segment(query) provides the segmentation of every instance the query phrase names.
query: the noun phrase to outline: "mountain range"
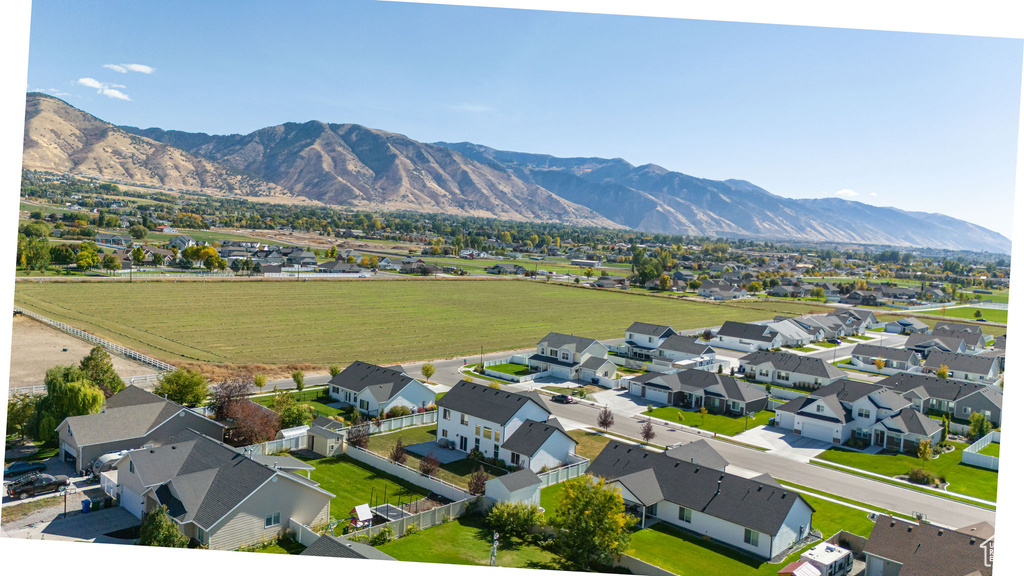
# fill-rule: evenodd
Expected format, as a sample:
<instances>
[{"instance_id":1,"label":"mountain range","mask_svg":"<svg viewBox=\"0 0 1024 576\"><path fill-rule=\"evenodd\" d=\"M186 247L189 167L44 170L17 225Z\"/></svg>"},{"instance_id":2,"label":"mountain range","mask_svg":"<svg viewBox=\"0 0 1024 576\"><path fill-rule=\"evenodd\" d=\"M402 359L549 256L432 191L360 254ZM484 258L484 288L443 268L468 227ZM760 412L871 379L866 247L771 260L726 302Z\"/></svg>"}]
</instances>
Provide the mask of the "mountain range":
<instances>
[{"instance_id":1,"label":"mountain range","mask_svg":"<svg viewBox=\"0 0 1024 576\"><path fill-rule=\"evenodd\" d=\"M311 200L326 204L374 210L402 210L605 227L688 235L797 241L852 243L1010 253L1010 240L994 231L945 215L878 207L838 198L796 199L781 197L743 180L718 181L694 177L652 164L635 166L622 159L572 158L499 150L472 143L422 143L398 134L351 124L331 124L314 121L266 127L246 135L219 135L111 125L50 96L31 92L27 97L24 164L26 168L65 171L158 186L192 188L203 192L269 199Z\"/></svg>"}]
</instances>

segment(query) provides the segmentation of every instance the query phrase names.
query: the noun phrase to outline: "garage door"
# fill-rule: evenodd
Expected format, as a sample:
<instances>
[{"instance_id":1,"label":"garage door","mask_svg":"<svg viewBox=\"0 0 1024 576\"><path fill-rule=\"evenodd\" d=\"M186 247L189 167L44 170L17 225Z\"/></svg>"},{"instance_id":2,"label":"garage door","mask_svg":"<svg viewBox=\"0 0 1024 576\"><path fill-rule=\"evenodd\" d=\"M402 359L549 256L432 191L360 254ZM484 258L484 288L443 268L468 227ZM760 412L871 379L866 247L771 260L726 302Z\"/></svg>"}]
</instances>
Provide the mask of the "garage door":
<instances>
[{"instance_id":1,"label":"garage door","mask_svg":"<svg viewBox=\"0 0 1024 576\"><path fill-rule=\"evenodd\" d=\"M668 404L668 391L663 391L657 390L646 387L646 393L644 397L648 400L655 402L658 402Z\"/></svg>"},{"instance_id":2,"label":"garage door","mask_svg":"<svg viewBox=\"0 0 1024 576\"><path fill-rule=\"evenodd\" d=\"M123 486L121 488L121 496L120 498L121 506L135 516L141 519L144 511L144 498L138 494Z\"/></svg>"},{"instance_id":3,"label":"garage door","mask_svg":"<svg viewBox=\"0 0 1024 576\"><path fill-rule=\"evenodd\" d=\"M820 440L825 442L832 443L833 437L833 429L829 427L816 424L805 423L804 422L802 429L802 436L809 438Z\"/></svg>"}]
</instances>

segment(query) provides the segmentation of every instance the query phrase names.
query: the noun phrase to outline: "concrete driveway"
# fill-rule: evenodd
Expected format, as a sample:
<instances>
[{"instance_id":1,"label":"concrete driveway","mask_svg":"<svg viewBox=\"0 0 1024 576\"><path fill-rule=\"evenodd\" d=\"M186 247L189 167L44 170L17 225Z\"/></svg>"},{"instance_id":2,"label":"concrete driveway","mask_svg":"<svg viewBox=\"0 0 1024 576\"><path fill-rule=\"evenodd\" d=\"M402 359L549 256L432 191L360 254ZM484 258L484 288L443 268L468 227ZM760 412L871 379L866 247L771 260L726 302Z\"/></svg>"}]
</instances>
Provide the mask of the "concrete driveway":
<instances>
[{"instance_id":1,"label":"concrete driveway","mask_svg":"<svg viewBox=\"0 0 1024 576\"><path fill-rule=\"evenodd\" d=\"M59 517L47 522L42 522L17 530L5 531L5 535L12 538L59 540L76 540L114 542L119 541L104 535L109 533L139 525L141 521L122 507L114 507L84 514L80 513L70 515L66 518Z\"/></svg>"},{"instance_id":2,"label":"concrete driveway","mask_svg":"<svg viewBox=\"0 0 1024 576\"><path fill-rule=\"evenodd\" d=\"M767 453L806 463L833 445L817 440L804 437L782 429L762 425L734 436L735 440L762 447L767 449Z\"/></svg>"},{"instance_id":3,"label":"concrete driveway","mask_svg":"<svg viewBox=\"0 0 1024 576\"><path fill-rule=\"evenodd\" d=\"M589 400L608 407L611 411L617 415L628 416L633 416L644 412L647 407L648 401L633 395L629 394L628 389L622 389L618 390L607 390L595 393L590 396Z\"/></svg>"}]
</instances>

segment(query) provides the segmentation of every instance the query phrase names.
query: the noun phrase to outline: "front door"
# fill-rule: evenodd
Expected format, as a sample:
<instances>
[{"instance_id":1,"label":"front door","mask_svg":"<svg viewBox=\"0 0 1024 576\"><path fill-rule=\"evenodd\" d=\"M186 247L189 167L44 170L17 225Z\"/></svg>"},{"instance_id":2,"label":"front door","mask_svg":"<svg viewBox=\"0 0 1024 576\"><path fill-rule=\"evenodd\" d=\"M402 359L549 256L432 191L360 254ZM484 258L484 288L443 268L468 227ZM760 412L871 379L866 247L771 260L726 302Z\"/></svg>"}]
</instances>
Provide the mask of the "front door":
<instances>
[{"instance_id":1,"label":"front door","mask_svg":"<svg viewBox=\"0 0 1024 576\"><path fill-rule=\"evenodd\" d=\"M641 386L641 398L645 398L646 396L646 388L645 386Z\"/></svg>"},{"instance_id":2,"label":"front door","mask_svg":"<svg viewBox=\"0 0 1024 576\"><path fill-rule=\"evenodd\" d=\"M468 438L463 436L460 436L459 445L460 450L464 452L468 452Z\"/></svg>"},{"instance_id":3,"label":"front door","mask_svg":"<svg viewBox=\"0 0 1024 576\"><path fill-rule=\"evenodd\" d=\"M885 431L876 430L875 433L874 445L880 445L884 446L885 440Z\"/></svg>"}]
</instances>

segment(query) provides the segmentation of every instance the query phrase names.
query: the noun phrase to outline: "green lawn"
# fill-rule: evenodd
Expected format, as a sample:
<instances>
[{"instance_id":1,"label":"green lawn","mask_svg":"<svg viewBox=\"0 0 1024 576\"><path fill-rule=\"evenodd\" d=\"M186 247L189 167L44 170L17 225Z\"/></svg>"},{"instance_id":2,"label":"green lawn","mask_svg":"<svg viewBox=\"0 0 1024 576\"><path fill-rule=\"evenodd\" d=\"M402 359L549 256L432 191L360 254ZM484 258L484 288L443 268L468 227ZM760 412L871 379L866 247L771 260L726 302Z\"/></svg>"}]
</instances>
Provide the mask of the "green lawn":
<instances>
[{"instance_id":1,"label":"green lawn","mask_svg":"<svg viewBox=\"0 0 1024 576\"><path fill-rule=\"evenodd\" d=\"M387 502L395 505L425 497L428 491L356 461L347 456L337 456L306 461L317 468L310 472L310 478L320 483L320 487L336 495L331 501L330 513L333 519L349 518L351 509L358 505L371 502L371 495L376 503L384 504L384 492L387 491Z\"/></svg>"},{"instance_id":2,"label":"green lawn","mask_svg":"<svg viewBox=\"0 0 1024 576\"><path fill-rule=\"evenodd\" d=\"M172 363L184 360L230 364L343 364L356 360L380 364L430 358L473 356L485 352L529 347L556 325L560 331L599 339L621 337L622 331L638 318L654 318L679 330L720 324L725 320L747 321L770 318L779 313L774 302L755 302L744 305L724 305L523 281L411 280L407 281L213 282L199 284L166 282L66 283L17 283L16 304ZM273 302L256 314L252 313L252 302ZM203 306L200 302L215 302L216 306Z\"/></svg>"},{"instance_id":3,"label":"green lawn","mask_svg":"<svg viewBox=\"0 0 1024 576\"><path fill-rule=\"evenodd\" d=\"M371 436L368 445L369 450L381 455L387 458L400 437L404 446L436 441L436 425L407 428L399 431L386 434L376 434ZM479 469L482 464L468 458L445 464L441 464L437 476L442 479L467 489L470 476ZM421 457L406 451L407 459L405 465L418 470ZM488 464L483 464L485 470L491 477L505 475L508 471Z\"/></svg>"},{"instance_id":4,"label":"green lawn","mask_svg":"<svg viewBox=\"0 0 1024 576\"><path fill-rule=\"evenodd\" d=\"M985 447L979 451L979 454L990 456L998 458L1000 451L1000 443L992 442Z\"/></svg>"},{"instance_id":5,"label":"green lawn","mask_svg":"<svg viewBox=\"0 0 1024 576\"><path fill-rule=\"evenodd\" d=\"M377 548L400 561L423 562L488 566L493 533L486 527L482 516L473 514L461 517L453 521L402 537ZM521 568L558 569L558 558L551 553L536 546L516 544L502 540L497 553L497 566Z\"/></svg>"},{"instance_id":6,"label":"green lawn","mask_svg":"<svg viewBox=\"0 0 1024 576\"><path fill-rule=\"evenodd\" d=\"M30 456L19 458L5 459L6 462L22 461L33 462L45 460L59 454L59 446L57 440L52 440L38 445L38 451Z\"/></svg>"},{"instance_id":7,"label":"green lawn","mask_svg":"<svg viewBox=\"0 0 1024 576\"><path fill-rule=\"evenodd\" d=\"M955 450L928 461L905 454L897 454L885 453L872 455L849 451L837 448L831 448L817 457L822 460L892 477L906 474L911 468L923 468L939 476L944 476L949 483L948 491L996 502L998 472L961 464L962 452L966 444L953 442Z\"/></svg>"},{"instance_id":8,"label":"green lawn","mask_svg":"<svg viewBox=\"0 0 1024 576\"><path fill-rule=\"evenodd\" d=\"M1005 323L1007 322L1008 311L988 308L966 307L949 307L944 310L940 309L918 312L921 314L931 315L970 320L976 320L975 314L980 311L983 319L994 322Z\"/></svg>"},{"instance_id":9,"label":"green lawn","mask_svg":"<svg viewBox=\"0 0 1024 576\"><path fill-rule=\"evenodd\" d=\"M839 346L836 344L831 342L823 341L817 341L812 343L813 345L820 348L833 348Z\"/></svg>"},{"instance_id":10,"label":"green lawn","mask_svg":"<svg viewBox=\"0 0 1024 576\"><path fill-rule=\"evenodd\" d=\"M734 417L712 414L705 415L702 422L701 414L697 412L686 411L676 407L666 406L644 413L652 417L679 423L728 436L733 436L746 430L761 425L767 425L769 418L774 417L774 412L768 411L763 411L756 413L754 418Z\"/></svg>"},{"instance_id":11,"label":"green lawn","mask_svg":"<svg viewBox=\"0 0 1024 576\"><path fill-rule=\"evenodd\" d=\"M813 352L819 350L816 348L807 346L793 347L788 346L784 346L783 348L802 352Z\"/></svg>"},{"instance_id":12,"label":"green lawn","mask_svg":"<svg viewBox=\"0 0 1024 576\"><path fill-rule=\"evenodd\" d=\"M262 548L252 551L259 553L281 554L290 555L297 555L304 551L306 547L293 539L289 538L282 538L274 543Z\"/></svg>"},{"instance_id":13,"label":"green lawn","mask_svg":"<svg viewBox=\"0 0 1024 576\"><path fill-rule=\"evenodd\" d=\"M514 376L522 376L534 373L529 367L524 365L511 363L504 363L485 367L487 368L485 369L497 372Z\"/></svg>"},{"instance_id":14,"label":"green lawn","mask_svg":"<svg viewBox=\"0 0 1024 576\"><path fill-rule=\"evenodd\" d=\"M293 397L301 403L314 409L319 416L331 417L342 415L342 410L327 405L326 403L332 403L336 401L329 397L324 397L320 396L321 392L324 388L312 390L305 390L301 392L292 392L288 395ZM274 395L263 396L253 397L253 401L264 406L273 407Z\"/></svg>"},{"instance_id":15,"label":"green lawn","mask_svg":"<svg viewBox=\"0 0 1024 576\"><path fill-rule=\"evenodd\" d=\"M1006 326L999 326L988 323L978 322L977 325L981 327L983 333L990 335L997 336L1006 334ZM916 318L932 328L939 322L948 321L941 318L933 317L922 314ZM880 314L876 313L876 317L879 322L889 322L905 316L886 314ZM971 320L961 320L960 323L971 324ZM993 319L986 316L986 319L992 320ZM884 331L884 327L877 331Z\"/></svg>"}]
</instances>

